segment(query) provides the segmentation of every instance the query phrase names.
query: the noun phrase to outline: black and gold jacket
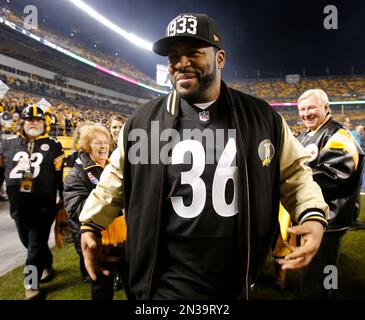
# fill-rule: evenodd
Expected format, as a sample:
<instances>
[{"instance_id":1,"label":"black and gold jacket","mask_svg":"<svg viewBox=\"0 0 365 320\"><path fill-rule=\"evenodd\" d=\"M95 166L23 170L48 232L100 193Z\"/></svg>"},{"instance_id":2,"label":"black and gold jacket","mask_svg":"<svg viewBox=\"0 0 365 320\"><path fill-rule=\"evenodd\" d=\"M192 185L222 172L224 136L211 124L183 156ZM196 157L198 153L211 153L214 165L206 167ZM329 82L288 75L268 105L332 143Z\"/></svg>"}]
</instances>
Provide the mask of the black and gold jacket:
<instances>
[{"instance_id":1,"label":"black and gold jacket","mask_svg":"<svg viewBox=\"0 0 365 320\"><path fill-rule=\"evenodd\" d=\"M13 218L20 216L27 216L28 212L27 207L28 201L33 208L38 207L50 208L52 212L56 209L57 192L62 199L63 188L62 177L63 160L65 156L61 143L46 134L37 137L32 143L23 132L19 132L17 135L10 137L3 141L0 150L0 166L5 166L5 176L7 188L11 205L10 212ZM27 168L32 172L32 192L28 193L20 192L20 186L23 174ZM22 209L18 205L22 203ZM24 168L24 163L28 164Z\"/></svg>"},{"instance_id":2,"label":"black and gold jacket","mask_svg":"<svg viewBox=\"0 0 365 320\"><path fill-rule=\"evenodd\" d=\"M329 226L328 231L347 229L358 216L359 212L359 191L364 158L363 152L352 136L352 134L339 123L332 119L329 113L321 126L314 131L308 131L297 138L311 155L307 163L313 169L313 178L320 186L325 199L330 209Z\"/></svg>"},{"instance_id":3,"label":"black and gold jacket","mask_svg":"<svg viewBox=\"0 0 365 320\"><path fill-rule=\"evenodd\" d=\"M103 167L94 162L87 153L80 151L82 152L77 153L78 156L74 162L72 170L69 173L65 178L64 183L64 200L65 208L69 218L69 225L74 232L79 232L81 224L79 220L79 216L86 200L91 191L95 188L103 171ZM72 162L73 155L71 155L71 160Z\"/></svg>"},{"instance_id":4,"label":"black and gold jacket","mask_svg":"<svg viewBox=\"0 0 365 320\"><path fill-rule=\"evenodd\" d=\"M317 212L317 218L322 220L328 209L318 185L313 181L311 169L305 165L309 155L291 133L283 118L264 101L226 87L222 81L220 98L236 132L238 179L238 200L240 240L238 246L246 256L245 280L246 298L251 284L255 281L269 251L278 222L279 199L291 213L294 222L303 223L306 212ZM176 128L179 118L181 97L175 90L166 97L155 99L138 109L126 123L120 135L117 148L111 156L111 163L104 170L99 183L87 200L80 216L80 221L89 227L93 225L102 229L112 222L123 204L125 204L127 227L126 258L129 269L129 298L142 299L150 299L152 294L162 238L166 179L166 163L150 163L154 155L149 146L156 146L158 157L169 139L152 140L153 123L159 124L157 133L159 137L168 129ZM148 163L131 163L130 154L136 146L146 147ZM140 132L146 132L146 139L144 143L132 136L136 129Z\"/></svg>"}]
</instances>

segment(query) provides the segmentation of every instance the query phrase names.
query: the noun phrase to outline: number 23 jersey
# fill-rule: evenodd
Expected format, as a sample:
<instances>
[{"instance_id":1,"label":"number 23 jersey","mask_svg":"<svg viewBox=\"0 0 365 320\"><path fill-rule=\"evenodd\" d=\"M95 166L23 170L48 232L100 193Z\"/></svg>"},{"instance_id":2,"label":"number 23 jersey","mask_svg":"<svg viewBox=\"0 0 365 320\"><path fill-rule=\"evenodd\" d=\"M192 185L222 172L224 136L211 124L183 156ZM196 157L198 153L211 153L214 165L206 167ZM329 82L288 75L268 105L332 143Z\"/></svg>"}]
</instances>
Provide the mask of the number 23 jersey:
<instances>
[{"instance_id":1,"label":"number 23 jersey","mask_svg":"<svg viewBox=\"0 0 365 320\"><path fill-rule=\"evenodd\" d=\"M0 151L1 156L5 165L5 177L7 186L15 186L19 185L24 171L29 167L33 177L33 192L44 197L50 196L55 197L56 191L56 172L61 171L64 157L64 152L61 144L57 141L46 134L35 139L31 147L30 142L19 135L15 137L11 137L3 141Z\"/></svg>"}]
</instances>

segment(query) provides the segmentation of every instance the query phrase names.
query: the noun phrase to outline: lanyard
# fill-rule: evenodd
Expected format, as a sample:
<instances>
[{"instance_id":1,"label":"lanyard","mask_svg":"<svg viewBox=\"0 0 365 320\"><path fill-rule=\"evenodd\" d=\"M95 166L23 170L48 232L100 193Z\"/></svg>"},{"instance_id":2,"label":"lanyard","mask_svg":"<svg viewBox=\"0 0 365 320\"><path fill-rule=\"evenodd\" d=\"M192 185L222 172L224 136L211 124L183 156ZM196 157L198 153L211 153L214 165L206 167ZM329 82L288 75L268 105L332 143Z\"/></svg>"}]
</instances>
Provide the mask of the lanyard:
<instances>
[{"instance_id":1,"label":"lanyard","mask_svg":"<svg viewBox=\"0 0 365 320\"><path fill-rule=\"evenodd\" d=\"M34 149L34 141L28 141L27 146L28 160L27 158L28 165L28 169L25 171L30 172L30 169L32 165L31 157Z\"/></svg>"},{"instance_id":2,"label":"lanyard","mask_svg":"<svg viewBox=\"0 0 365 320\"><path fill-rule=\"evenodd\" d=\"M27 150L29 157L30 158L33 152L34 146L34 141L29 141L27 145Z\"/></svg>"}]
</instances>

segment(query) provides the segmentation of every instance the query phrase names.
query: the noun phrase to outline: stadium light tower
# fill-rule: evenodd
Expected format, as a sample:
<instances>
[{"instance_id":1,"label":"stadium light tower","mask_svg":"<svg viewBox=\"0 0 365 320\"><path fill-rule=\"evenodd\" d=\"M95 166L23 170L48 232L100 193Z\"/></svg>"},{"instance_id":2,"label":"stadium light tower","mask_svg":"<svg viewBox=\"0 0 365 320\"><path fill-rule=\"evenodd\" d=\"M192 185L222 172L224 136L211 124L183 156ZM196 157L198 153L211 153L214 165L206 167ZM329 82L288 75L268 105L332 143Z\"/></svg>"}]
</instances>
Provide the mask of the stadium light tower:
<instances>
[{"instance_id":1,"label":"stadium light tower","mask_svg":"<svg viewBox=\"0 0 365 320\"><path fill-rule=\"evenodd\" d=\"M100 14L95 10L80 0L68 0L76 6L95 19L107 27L111 30L117 33L134 44L135 45L147 50L152 51L152 42L147 41L135 35L124 30L106 18Z\"/></svg>"}]
</instances>

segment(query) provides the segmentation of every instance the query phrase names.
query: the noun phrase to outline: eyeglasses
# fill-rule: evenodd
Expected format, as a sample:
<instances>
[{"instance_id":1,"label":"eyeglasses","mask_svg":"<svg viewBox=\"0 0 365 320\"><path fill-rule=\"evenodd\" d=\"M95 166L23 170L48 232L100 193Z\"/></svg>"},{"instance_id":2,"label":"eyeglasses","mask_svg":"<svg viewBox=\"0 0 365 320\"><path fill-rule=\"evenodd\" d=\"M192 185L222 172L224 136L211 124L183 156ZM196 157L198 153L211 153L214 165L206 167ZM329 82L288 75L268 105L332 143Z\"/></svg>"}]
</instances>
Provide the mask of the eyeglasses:
<instances>
[{"instance_id":1,"label":"eyeglasses","mask_svg":"<svg viewBox=\"0 0 365 320\"><path fill-rule=\"evenodd\" d=\"M91 145L100 147L101 146L109 146L109 142L107 141L96 141L92 143L91 144Z\"/></svg>"}]
</instances>

